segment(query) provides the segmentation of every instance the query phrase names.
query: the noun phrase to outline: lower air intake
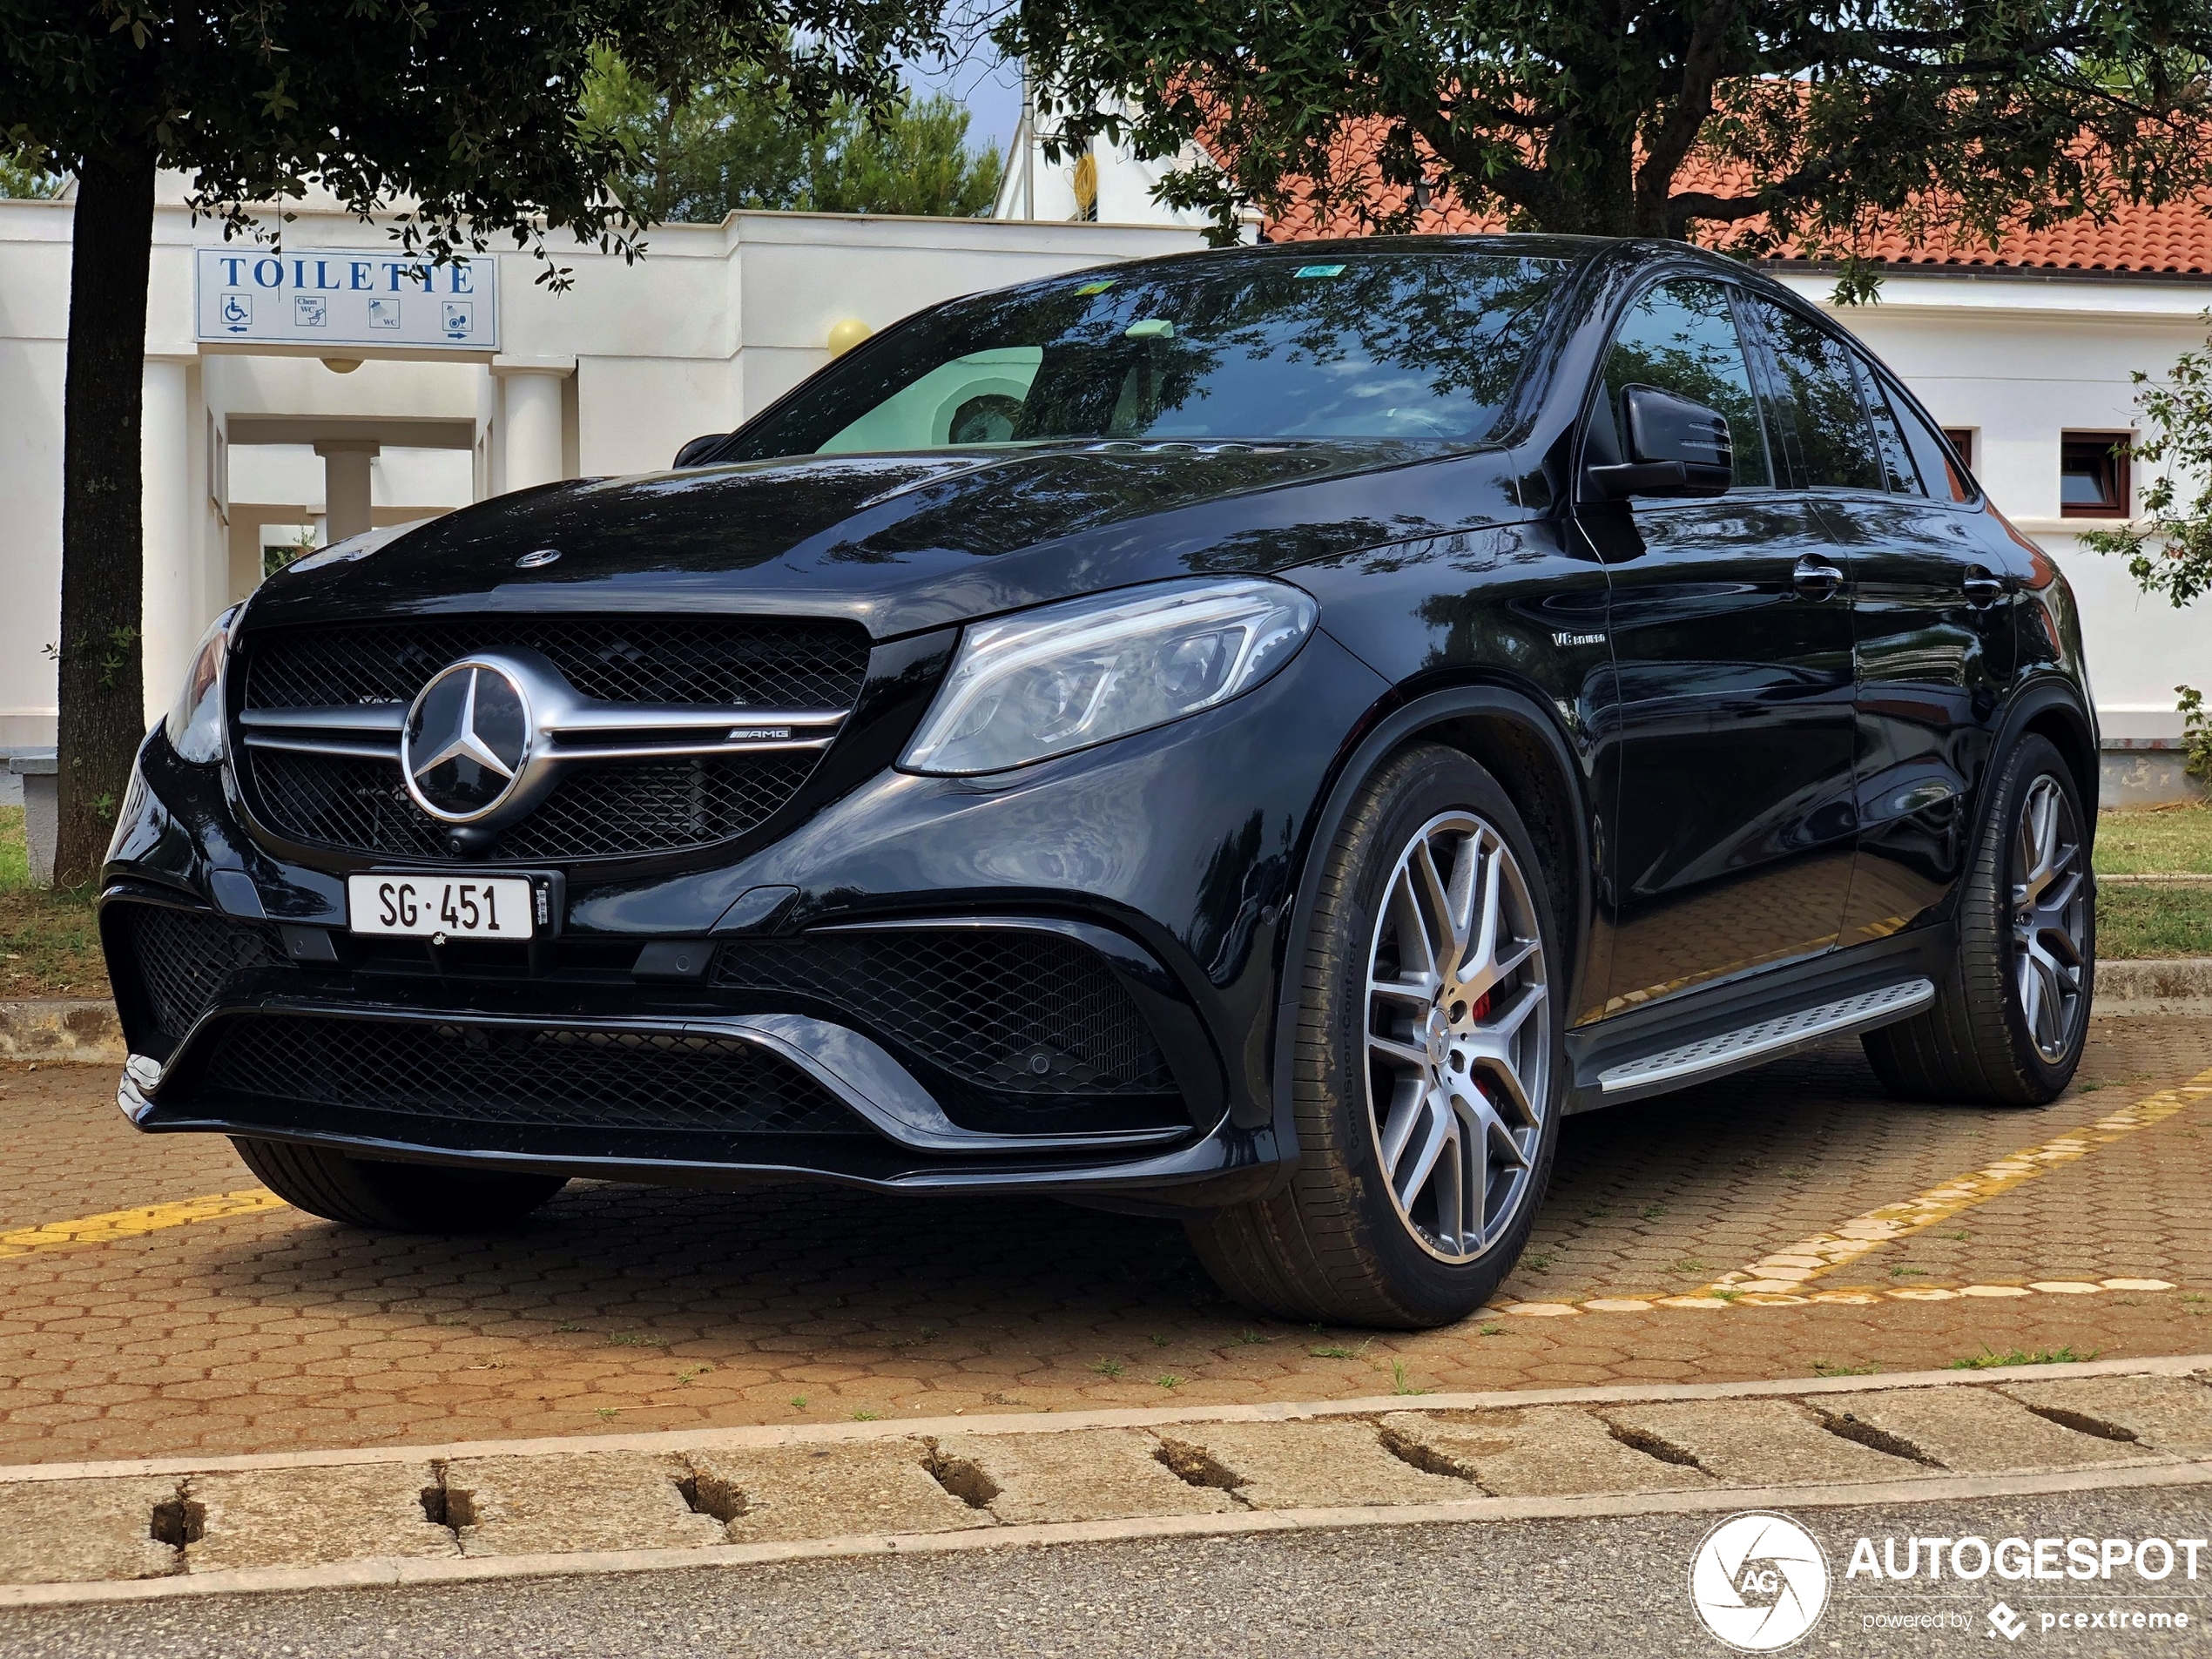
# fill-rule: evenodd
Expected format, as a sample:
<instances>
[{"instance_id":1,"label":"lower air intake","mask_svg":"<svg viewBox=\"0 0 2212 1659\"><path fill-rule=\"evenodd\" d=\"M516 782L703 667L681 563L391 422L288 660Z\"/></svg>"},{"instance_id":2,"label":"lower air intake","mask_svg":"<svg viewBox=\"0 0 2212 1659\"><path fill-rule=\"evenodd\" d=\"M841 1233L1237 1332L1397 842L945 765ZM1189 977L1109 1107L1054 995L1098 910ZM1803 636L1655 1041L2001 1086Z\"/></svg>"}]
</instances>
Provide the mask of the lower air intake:
<instances>
[{"instance_id":1,"label":"lower air intake","mask_svg":"<svg viewBox=\"0 0 2212 1659\"><path fill-rule=\"evenodd\" d=\"M1075 941L1027 930L980 928L874 932L729 942L719 949L711 973L719 987L808 996L917 1052L962 1081L991 1090L1023 1095L1152 1096L1173 1093L1175 1082L1152 1031L1103 959Z\"/></svg>"},{"instance_id":2,"label":"lower air intake","mask_svg":"<svg viewBox=\"0 0 2212 1659\"><path fill-rule=\"evenodd\" d=\"M132 972L137 974L159 1032L172 1043L182 1037L212 1003L231 977L242 970L280 963L284 960L261 929L209 913L185 911L156 905L124 902L111 919Z\"/></svg>"},{"instance_id":3,"label":"lower air intake","mask_svg":"<svg viewBox=\"0 0 2212 1659\"><path fill-rule=\"evenodd\" d=\"M734 1134L847 1134L869 1132L860 1120L795 1067L751 1044L732 1039L541 1027L372 1021L306 1016L238 1016L220 1029L199 1086L209 1091L323 1106L480 1123L550 1127L702 1130Z\"/></svg>"}]
</instances>

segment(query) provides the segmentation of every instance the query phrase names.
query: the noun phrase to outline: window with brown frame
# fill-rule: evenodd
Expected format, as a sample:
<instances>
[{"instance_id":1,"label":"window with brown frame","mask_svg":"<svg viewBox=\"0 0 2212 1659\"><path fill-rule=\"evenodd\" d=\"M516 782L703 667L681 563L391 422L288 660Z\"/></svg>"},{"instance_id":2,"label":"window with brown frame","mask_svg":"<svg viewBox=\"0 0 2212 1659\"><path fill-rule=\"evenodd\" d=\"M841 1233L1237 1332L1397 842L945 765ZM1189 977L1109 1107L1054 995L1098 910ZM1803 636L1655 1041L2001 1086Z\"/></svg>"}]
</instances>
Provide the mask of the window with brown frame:
<instances>
[{"instance_id":1,"label":"window with brown frame","mask_svg":"<svg viewBox=\"0 0 2212 1659\"><path fill-rule=\"evenodd\" d=\"M1975 428L1942 428L1944 436L1968 470L1972 470L1975 463L1974 447Z\"/></svg>"},{"instance_id":2,"label":"window with brown frame","mask_svg":"<svg viewBox=\"0 0 2212 1659\"><path fill-rule=\"evenodd\" d=\"M2128 448L2133 435L2124 432L2066 432L2061 434L2060 476L2060 516L2070 517L2120 518L2128 516L2133 508Z\"/></svg>"}]
</instances>

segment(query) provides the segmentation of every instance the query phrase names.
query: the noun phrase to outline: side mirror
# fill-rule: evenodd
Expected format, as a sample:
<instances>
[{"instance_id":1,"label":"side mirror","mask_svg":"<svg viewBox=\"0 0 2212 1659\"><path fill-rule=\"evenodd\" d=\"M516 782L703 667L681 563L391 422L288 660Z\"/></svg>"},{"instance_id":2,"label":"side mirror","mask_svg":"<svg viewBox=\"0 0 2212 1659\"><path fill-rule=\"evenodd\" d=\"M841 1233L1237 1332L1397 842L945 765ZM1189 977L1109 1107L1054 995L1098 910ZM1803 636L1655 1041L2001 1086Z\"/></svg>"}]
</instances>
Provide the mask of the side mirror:
<instances>
[{"instance_id":1,"label":"side mirror","mask_svg":"<svg viewBox=\"0 0 2212 1659\"><path fill-rule=\"evenodd\" d=\"M1624 499L1630 496L1708 497L1726 494L1733 477L1733 445L1728 421L1719 412L1669 392L1645 385L1631 385L1622 390L1622 413L1629 458L1626 463L1588 467L1584 475L1591 494L1600 499Z\"/></svg>"},{"instance_id":2,"label":"side mirror","mask_svg":"<svg viewBox=\"0 0 2212 1659\"><path fill-rule=\"evenodd\" d=\"M713 433L696 437L681 446L671 463L671 469L683 469L705 463L729 436L728 433Z\"/></svg>"}]
</instances>

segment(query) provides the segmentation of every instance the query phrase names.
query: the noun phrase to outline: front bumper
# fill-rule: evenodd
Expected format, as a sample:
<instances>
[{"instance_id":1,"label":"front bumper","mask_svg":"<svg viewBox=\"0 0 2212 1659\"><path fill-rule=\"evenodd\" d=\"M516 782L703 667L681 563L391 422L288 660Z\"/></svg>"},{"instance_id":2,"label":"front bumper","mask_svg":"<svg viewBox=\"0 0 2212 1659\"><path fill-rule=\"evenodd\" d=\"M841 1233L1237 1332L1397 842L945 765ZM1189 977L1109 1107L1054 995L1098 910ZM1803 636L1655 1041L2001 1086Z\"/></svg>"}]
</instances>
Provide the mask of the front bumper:
<instances>
[{"instance_id":1,"label":"front bumper","mask_svg":"<svg viewBox=\"0 0 2212 1659\"><path fill-rule=\"evenodd\" d=\"M774 840L671 873L573 867L552 873L559 931L532 948L384 949L345 931L344 875L368 866L350 854L274 851L253 833L223 773L180 763L157 731L145 744L107 871L102 924L132 1059L118 1102L138 1127L309 1142L381 1157L705 1186L799 1174L894 1190L1020 1190L1184 1206L1233 1203L1264 1190L1285 1157L1269 1065L1279 927L1311 816L1381 681L1319 633L1282 673L1244 699L1178 725L992 780L875 774ZM1095 961L1151 1035L1169 1082L1151 1094L1012 1092L913 1041L885 987L725 974L731 952L846 950L859 935L956 934L1039 939ZM834 1134L815 1118L772 1132L639 1119L631 1106L550 1122L475 1113L472 1099L504 1097L503 1054L536 1067L553 1043L588 1071L608 1044L789 1069L844 1115ZM163 1010L137 961L133 920L152 907L232 928L251 941L186 1020ZM408 1065L475 1082L425 1083L400 1111L375 1096L375 1069L356 1063L354 1027L445 1034ZM261 1068L244 1087L233 1053L251 1033L307 1039L312 1063ZM613 1082L597 1098L630 1099Z\"/></svg>"}]
</instances>

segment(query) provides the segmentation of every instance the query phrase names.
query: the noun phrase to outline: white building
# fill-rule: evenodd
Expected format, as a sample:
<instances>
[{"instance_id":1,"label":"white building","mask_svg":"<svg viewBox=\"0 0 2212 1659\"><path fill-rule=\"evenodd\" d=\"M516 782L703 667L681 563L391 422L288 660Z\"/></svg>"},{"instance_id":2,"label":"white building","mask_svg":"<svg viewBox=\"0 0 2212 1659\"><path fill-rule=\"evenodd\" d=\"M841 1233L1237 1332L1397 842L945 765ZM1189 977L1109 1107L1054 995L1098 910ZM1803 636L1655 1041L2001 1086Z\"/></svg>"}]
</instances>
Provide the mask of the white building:
<instances>
[{"instance_id":1,"label":"white building","mask_svg":"<svg viewBox=\"0 0 2212 1659\"><path fill-rule=\"evenodd\" d=\"M303 333L316 277L253 293L270 306L232 334L213 310L226 284L195 281L208 260L264 253L192 222L172 179L158 210L145 377L145 649L148 717L167 702L199 629L261 577L264 546L421 516L526 483L662 467L690 436L733 426L828 358L833 331L845 341L948 296L1103 261L1199 246L1198 229L1150 203L1158 171L1101 144L1082 158L1052 163L1025 123L994 220L738 213L720 225L662 226L635 266L570 245L555 250L576 281L565 295L539 287L532 257L507 252L479 259L451 336L414 308L385 336L341 327L358 261L386 297L391 245L383 228L312 205L286 229L286 256L324 251L327 339ZM2118 478L2113 503L2061 502L2062 473L2134 427L2133 370L2157 374L2206 337L2212 293L2212 233L2186 207L2027 239L1994 258L1897 266L1876 304L1841 314L1969 447L1971 463L2017 526L2054 554L2080 596L2107 747L2108 786L2160 772L2174 787L2175 685L2212 684L2205 617L2141 596L2120 564L2080 550L2077 532L2132 512L2142 481ZM52 744L61 512L62 401L71 212L67 201L0 201L0 515L9 604L0 613L0 748ZM1824 303L1829 277L1782 266L1777 274Z\"/></svg>"}]
</instances>

